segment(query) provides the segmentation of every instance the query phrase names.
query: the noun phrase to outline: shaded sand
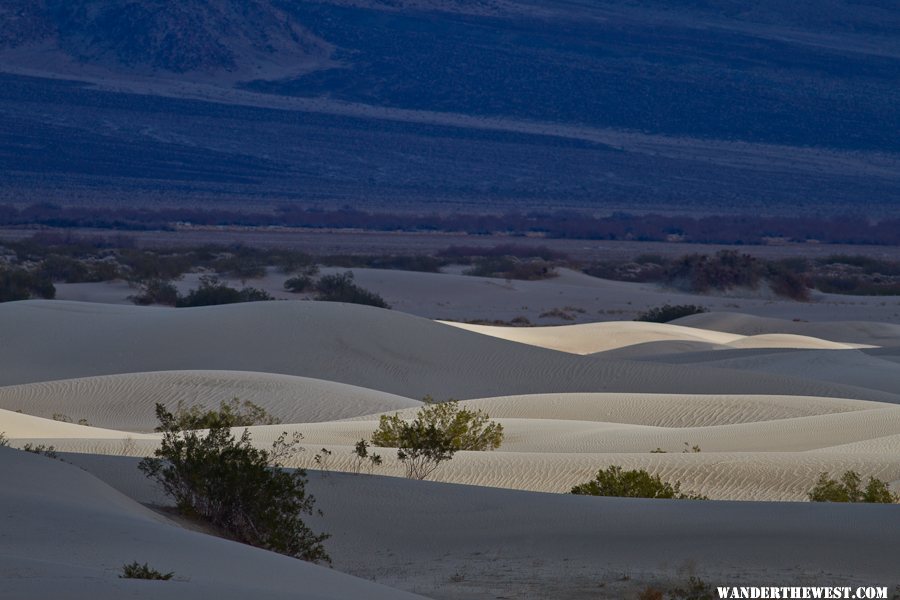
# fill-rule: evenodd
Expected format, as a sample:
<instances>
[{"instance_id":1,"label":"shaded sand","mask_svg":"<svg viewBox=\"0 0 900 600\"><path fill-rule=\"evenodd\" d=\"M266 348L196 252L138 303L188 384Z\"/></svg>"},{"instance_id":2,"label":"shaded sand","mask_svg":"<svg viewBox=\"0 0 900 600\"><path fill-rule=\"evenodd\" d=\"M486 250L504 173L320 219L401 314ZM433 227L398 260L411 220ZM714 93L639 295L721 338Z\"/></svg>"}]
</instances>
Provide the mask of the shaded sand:
<instances>
[{"instance_id":1,"label":"shaded sand","mask_svg":"<svg viewBox=\"0 0 900 600\"><path fill-rule=\"evenodd\" d=\"M84 600L99 598L167 598L182 599L213 598L243 600L247 598L284 599L300 597L319 600L352 598L395 599L419 597L328 569L241 544L183 529L120 493L74 465L0 447L0 472L7 484L0 487L0 514L4 515L3 533L0 540L0 596L18 600L57 598ZM119 579L122 565L137 560L165 572L174 570L177 579L166 583Z\"/></svg>"},{"instance_id":2,"label":"shaded sand","mask_svg":"<svg viewBox=\"0 0 900 600\"><path fill-rule=\"evenodd\" d=\"M612 350L643 343L669 341L706 343L738 348L790 348L844 350L870 346L840 343L812 337L787 334L764 334L753 336L745 336L663 323L633 322L608 322L546 327L508 327L479 325L443 321L442 323L481 334L526 344L577 354L590 354Z\"/></svg>"},{"instance_id":3,"label":"shaded sand","mask_svg":"<svg viewBox=\"0 0 900 600\"><path fill-rule=\"evenodd\" d=\"M897 584L896 558L900 543L895 533L900 525L900 511L887 506L773 503L665 501L583 497L411 481L403 479L333 473L324 478L312 471L310 486L325 514L312 522L334 535L327 543L338 569L439 598L560 598L584 600L633 598L648 583L658 583L665 589L697 574L713 585L765 582L769 584L816 585L856 582L867 585ZM68 458L140 501L158 501L158 494L134 469L135 459L74 455Z\"/></svg>"},{"instance_id":4,"label":"shaded sand","mask_svg":"<svg viewBox=\"0 0 900 600\"><path fill-rule=\"evenodd\" d=\"M420 402L390 394L344 384L307 378L263 373L227 371L165 371L92 377L0 387L0 407L46 417L57 413L67 415L76 421L86 416L92 425L135 431L151 431L157 424L153 411L156 403L161 403L172 409L181 401L188 406L200 405L212 408L233 398L256 403L283 422L311 422L335 420L381 412L419 406Z\"/></svg>"},{"instance_id":5,"label":"shaded sand","mask_svg":"<svg viewBox=\"0 0 900 600\"><path fill-rule=\"evenodd\" d=\"M166 370L223 370L254 371L317 378L364 387L406 397L473 398L510 394L566 392L629 392L778 394L856 398L880 401L900 401L900 394L788 376L709 368L702 365L681 366L606 359L601 355L579 356L498 339L397 312L356 305L318 302L264 302L186 309L151 308L50 301L27 301L0 304L0 384L7 385L92 376ZM41 331L52 331L53 335L34 335Z\"/></svg>"}]
</instances>

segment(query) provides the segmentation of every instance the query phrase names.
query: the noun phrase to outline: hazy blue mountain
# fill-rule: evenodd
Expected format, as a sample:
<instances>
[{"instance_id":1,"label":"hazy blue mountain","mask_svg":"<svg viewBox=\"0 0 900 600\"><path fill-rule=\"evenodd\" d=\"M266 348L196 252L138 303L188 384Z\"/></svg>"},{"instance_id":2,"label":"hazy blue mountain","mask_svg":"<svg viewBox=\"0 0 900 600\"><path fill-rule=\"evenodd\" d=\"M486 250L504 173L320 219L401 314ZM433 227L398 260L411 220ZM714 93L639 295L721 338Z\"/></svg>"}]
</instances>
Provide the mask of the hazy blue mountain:
<instances>
[{"instance_id":1,"label":"hazy blue mountain","mask_svg":"<svg viewBox=\"0 0 900 600\"><path fill-rule=\"evenodd\" d=\"M588 1L432 0L182 0L6 0L0 8L0 104L0 199L123 201L262 202L294 201L379 207L592 207L640 210L790 212L814 206L827 212L891 213L900 202L900 13L886 0L723 1L681 0Z\"/></svg>"}]
</instances>

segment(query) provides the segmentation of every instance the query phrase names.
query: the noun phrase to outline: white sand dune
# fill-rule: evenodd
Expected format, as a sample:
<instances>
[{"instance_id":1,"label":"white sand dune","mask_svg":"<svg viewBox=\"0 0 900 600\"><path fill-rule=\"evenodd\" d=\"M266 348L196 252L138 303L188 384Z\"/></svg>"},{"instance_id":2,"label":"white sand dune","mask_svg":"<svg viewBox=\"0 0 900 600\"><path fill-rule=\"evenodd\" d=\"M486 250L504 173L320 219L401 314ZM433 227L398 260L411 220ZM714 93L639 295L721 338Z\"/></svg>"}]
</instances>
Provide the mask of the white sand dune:
<instances>
[{"instance_id":1,"label":"white sand dune","mask_svg":"<svg viewBox=\"0 0 900 600\"><path fill-rule=\"evenodd\" d=\"M824 321L813 321L770 318L733 312L710 312L693 315L676 320L674 324L728 333L751 336L765 334L791 334L822 338L849 343L878 346L897 346L900 342L900 324L892 322L862 321L847 321L831 319ZM853 309L846 309L842 311L834 311L836 315L852 313Z\"/></svg>"},{"instance_id":2,"label":"white sand dune","mask_svg":"<svg viewBox=\"0 0 900 600\"><path fill-rule=\"evenodd\" d=\"M727 499L802 500L820 471L836 472L851 468L892 481L900 478L895 444L884 442L900 435L900 406L865 401L799 397L566 394L495 398L467 401L462 405L486 410L505 427L504 445L496 452L461 452L435 475L441 481L538 491L562 492L593 475L599 467L613 464L650 469L664 476L676 478L713 497ZM9 421L6 413L0 413L0 427L17 447L27 442L51 445L66 452L141 456L151 453L157 442L153 435L135 436L20 415ZM311 468L322 468L313 458L323 447L332 452L325 468L352 471L352 447L358 439L368 439L378 424L374 416L331 422L249 427L255 443L265 447L284 431L303 433L305 451L289 464ZM399 476L403 473L392 449L380 449L387 462L378 472ZM700 453L681 453L684 448L697 445L703 449ZM852 452L839 452L833 448L859 444ZM410 418L416 409L406 409L399 414ZM651 452L662 448L664 455Z\"/></svg>"},{"instance_id":3,"label":"white sand dune","mask_svg":"<svg viewBox=\"0 0 900 600\"><path fill-rule=\"evenodd\" d=\"M417 596L249 546L183 529L116 491L79 468L40 456L0 448L0 470L6 483L0 489L0 514L4 515L3 533L0 540L0 596L16 600L122 598L171 598L180 599L215 598L241 600L248 598L276 599L301 598L314 600L361 598L392 600ZM175 571L176 579L165 583L119 579L122 565L134 561L145 562L162 571Z\"/></svg>"},{"instance_id":4,"label":"white sand dune","mask_svg":"<svg viewBox=\"0 0 900 600\"><path fill-rule=\"evenodd\" d=\"M251 372L223 371L162 371L70 379L0 387L0 407L46 417L56 414L67 415L76 421L85 417L92 425L134 431L151 431L156 425L154 407L157 402L172 408L181 402L188 406L200 405L212 408L233 398L258 404L283 422L312 422L336 420L379 412L419 406L421 402L386 393L339 383L301 377Z\"/></svg>"},{"instance_id":5,"label":"white sand dune","mask_svg":"<svg viewBox=\"0 0 900 600\"><path fill-rule=\"evenodd\" d=\"M8 385L103 375L172 370L229 370L266 372L330 380L412 398L426 396L468 398L544 392L636 392L778 394L856 398L880 401L900 401L897 394L787 376L709 368L700 365L680 366L604 359L602 355L578 356L498 339L393 311L355 305L317 302L283 302L253 303L186 309L173 309L47 301L6 302L0 306L0 384ZM38 331L53 331L52 336L34 335Z\"/></svg>"},{"instance_id":6,"label":"white sand dune","mask_svg":"<svg viewBox=\"0 0 900 600\"><path fill-rule=\"evenodd\" d=\"M746 336L664 323L634 322L606 322L544 327L504 327L442 321L442 323L470 331L507 340L581 355L598 353L643 343L669 341L706 343L737 348L789 348L845 350L872 346L834 342L818 338L789 334L766 334Z\"/></svg>"}]
</instances>

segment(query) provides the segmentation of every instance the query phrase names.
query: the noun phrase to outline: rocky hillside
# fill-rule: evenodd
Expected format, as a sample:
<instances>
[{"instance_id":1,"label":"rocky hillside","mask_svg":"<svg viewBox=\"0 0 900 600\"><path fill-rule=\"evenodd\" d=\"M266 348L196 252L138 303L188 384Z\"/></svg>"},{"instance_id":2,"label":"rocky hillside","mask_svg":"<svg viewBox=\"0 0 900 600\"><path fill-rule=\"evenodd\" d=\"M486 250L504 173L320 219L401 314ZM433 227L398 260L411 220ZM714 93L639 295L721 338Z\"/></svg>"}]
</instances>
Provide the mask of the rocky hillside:
<instances>
[{"instance_id":1,"label":"rocky hillside","mask_svg":"<svg viewBox=\"0 0 900 600\"><path fill-rule=\"evenodd\" d=\"M310 33L295 20L267 0L130 0L115 2L104 0L8 0L0 6L0 47L15 50L41 46L40 60L46 63L48 54L54 54L57 62L67 59L116 71L190 73L229 73L255 79L304 71L327 58L330 50L327 45Z\"/></svg>"}]
</instances>

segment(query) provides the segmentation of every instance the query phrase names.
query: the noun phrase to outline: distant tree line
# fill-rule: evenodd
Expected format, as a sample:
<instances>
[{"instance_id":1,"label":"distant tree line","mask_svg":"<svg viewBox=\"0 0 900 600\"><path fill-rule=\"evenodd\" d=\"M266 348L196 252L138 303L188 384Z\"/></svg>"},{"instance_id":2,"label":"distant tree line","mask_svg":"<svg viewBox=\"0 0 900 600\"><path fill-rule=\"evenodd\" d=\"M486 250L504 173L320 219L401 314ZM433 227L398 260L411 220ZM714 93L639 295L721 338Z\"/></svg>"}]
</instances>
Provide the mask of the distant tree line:
<instances>
[{"instance_id":1,"label":"distant tree line","mask_svg":"<svg viewBox=\"0 0 900 600\"><path fill-rule=\"evenodd\" d=\"M346 228L385 231L444 231L474 234L506 233L523 235L535 232L553 238L610 240L675 241L718 244L763 244L772 239L850 244L900 245L900 218L873 222L862 216L817 217L712 216L696 217L672 215L618 213L608 216L596 216L581 211L525 212L510 212L503 214L422 214L382 212L376 213L347 208L328 210L295 206L283 206L268 212L245 212L221 209L81 207L39 203L20 208L12 205L0 205L0 226L40 225L63 228L95 228L121 230L172 230L179 224L203 226L275 226L313 228Z\"/></svg>"}]
</instances>

